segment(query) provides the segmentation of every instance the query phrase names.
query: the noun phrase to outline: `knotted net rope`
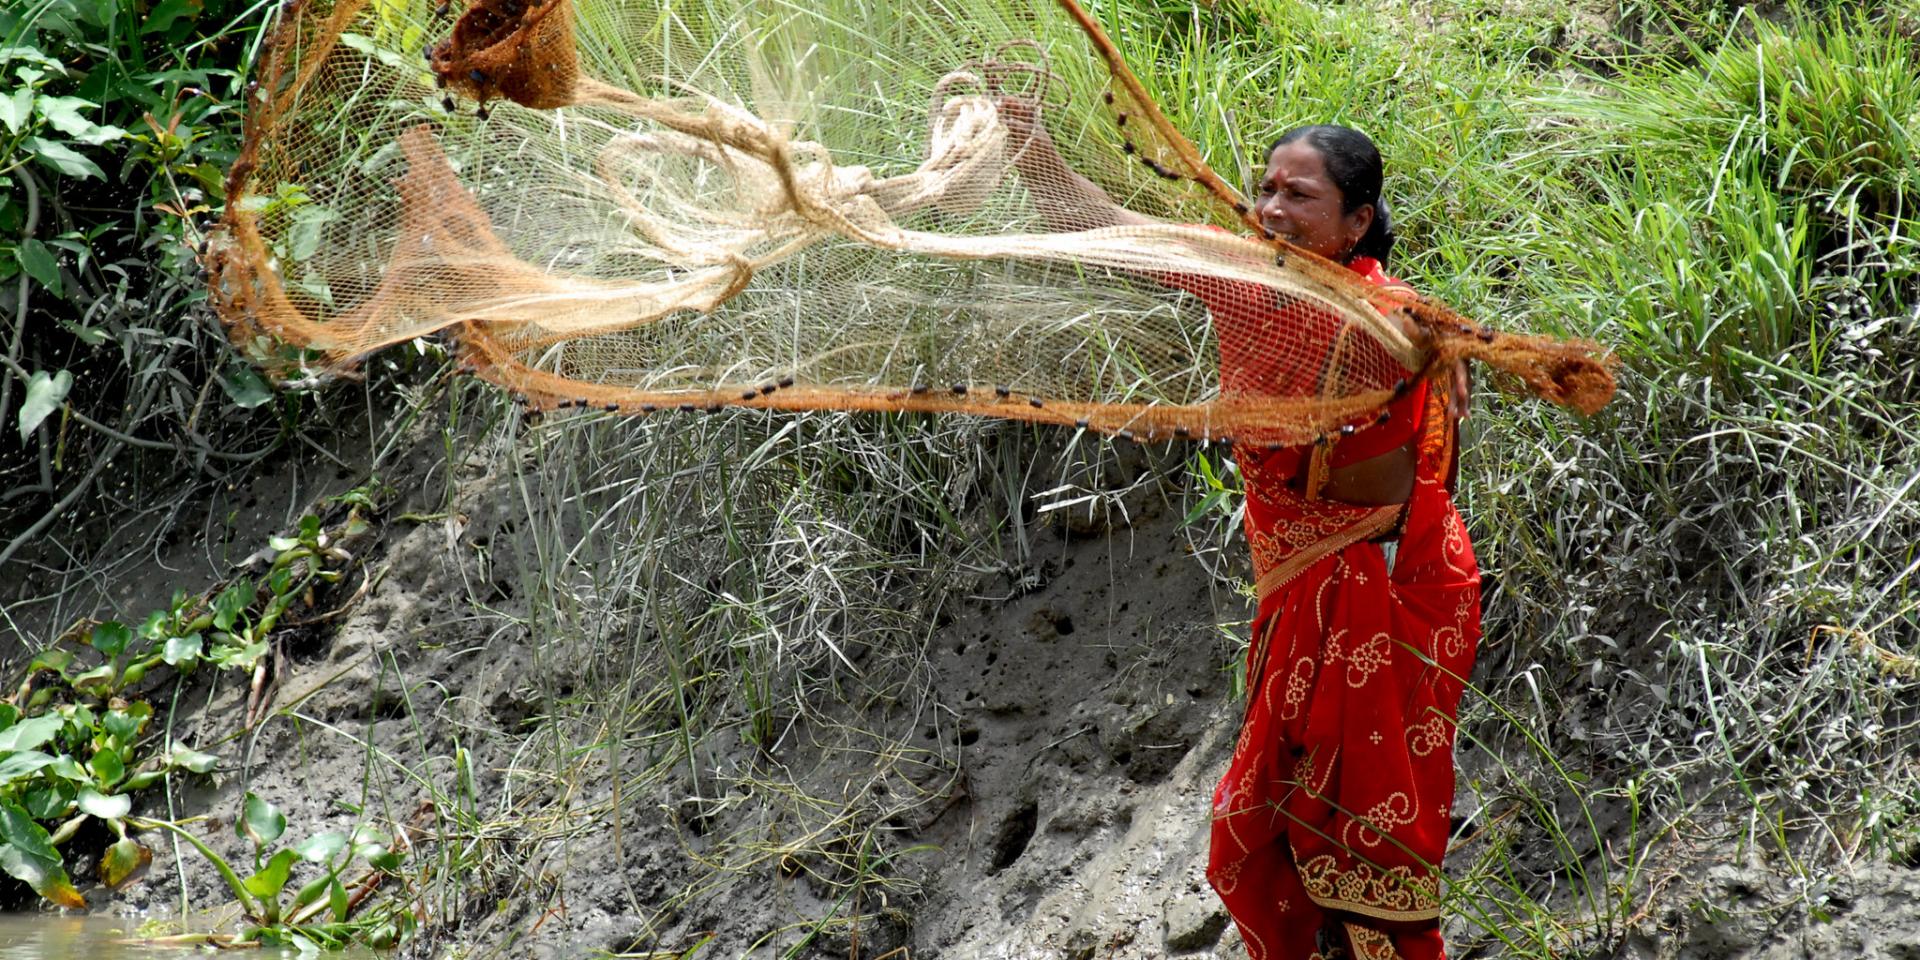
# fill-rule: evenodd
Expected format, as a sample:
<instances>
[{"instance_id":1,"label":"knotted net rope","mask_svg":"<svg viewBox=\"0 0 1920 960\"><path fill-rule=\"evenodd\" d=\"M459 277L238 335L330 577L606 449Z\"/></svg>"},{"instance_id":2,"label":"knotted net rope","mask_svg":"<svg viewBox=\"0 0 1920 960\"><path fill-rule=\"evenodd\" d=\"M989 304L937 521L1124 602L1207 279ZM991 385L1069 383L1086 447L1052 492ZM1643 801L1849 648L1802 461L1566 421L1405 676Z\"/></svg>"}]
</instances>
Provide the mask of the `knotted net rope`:
<instances>
[{"instance_id":1,"label":"knotted net rope","mask_svg":"<svg viewBox=\"0 0 1920 960\"><path fill-rule=\"evenodd\" d=\"M542 409L585 407L625 413L726 408L952 411L1071 425L1142 439L1182 436L1292 445L1367 427L1412 383L1467 357L1493 363L1549 399L1590 413L1612 394L1607 362L1589 345L1494 332L1406 291L1383 289L1283 241L1222 228L1258 229L1245 204L1162 117L1096 24L1075 5L1002 0L956 9L847 0L801 9L749 1L637 5L587 0L477 0L450 25L425 4L400 0L297 0L284 9L250 97L243 154L232 170L222 239L213 258L213 298L235 341L266 367L348 369L378 349L424 337L446 337L467 369ZM1087 200L1086 184L1157 220L1141 224ZM1042 148L1061 159L1055 166L1021 162Z\"/></svg>"}]
</instances>

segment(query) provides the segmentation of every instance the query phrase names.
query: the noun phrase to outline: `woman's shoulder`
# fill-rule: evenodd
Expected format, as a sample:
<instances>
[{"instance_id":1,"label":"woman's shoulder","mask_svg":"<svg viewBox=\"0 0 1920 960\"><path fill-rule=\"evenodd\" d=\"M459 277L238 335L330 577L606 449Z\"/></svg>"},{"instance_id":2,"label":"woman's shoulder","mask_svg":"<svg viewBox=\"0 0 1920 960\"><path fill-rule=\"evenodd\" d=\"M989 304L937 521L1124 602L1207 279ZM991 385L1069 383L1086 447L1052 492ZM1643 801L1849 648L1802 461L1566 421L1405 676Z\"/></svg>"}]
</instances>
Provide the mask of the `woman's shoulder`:
<instances>
[{"instance_id":1,"label":"woman's shoulder","mask_svg":"<svg viewBox=\"0 0 1920 960\"><path fill-rule=\"evenodd\" d=\"M1413 293L1414 287L1399 278L1388 274L1380 261L1371 257L1362 256L1353 258L1348 264L1349 268L1371 284L1390 289L1402 289Z\"/></svg>"}]
</instances>

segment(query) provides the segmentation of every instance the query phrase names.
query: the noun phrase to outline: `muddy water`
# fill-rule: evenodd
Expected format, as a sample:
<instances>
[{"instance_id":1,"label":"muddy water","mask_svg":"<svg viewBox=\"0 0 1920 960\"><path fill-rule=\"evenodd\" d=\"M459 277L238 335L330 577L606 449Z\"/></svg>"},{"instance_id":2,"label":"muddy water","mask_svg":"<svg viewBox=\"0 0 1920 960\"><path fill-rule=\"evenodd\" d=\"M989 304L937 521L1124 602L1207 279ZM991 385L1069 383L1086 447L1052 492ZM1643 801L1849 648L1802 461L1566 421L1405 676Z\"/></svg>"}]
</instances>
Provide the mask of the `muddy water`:
<instances>
[{"instance_id":1,"label":"muddy water","mask_svg":"<svg viewBox=\"0 0 1920 960\"><path fill-rule=\"evenodd\" d=\"M0 960L184 960L189 957L204 960L208 953L198 947L162 947L123 942L136 935L141 919L129 918L0 913ZM295 950L274 948L230 954L237 957L277 960L298 956ZM384 954L357 949L323 954L327 960L375 960Z\"/></svg>"}]
</instances>

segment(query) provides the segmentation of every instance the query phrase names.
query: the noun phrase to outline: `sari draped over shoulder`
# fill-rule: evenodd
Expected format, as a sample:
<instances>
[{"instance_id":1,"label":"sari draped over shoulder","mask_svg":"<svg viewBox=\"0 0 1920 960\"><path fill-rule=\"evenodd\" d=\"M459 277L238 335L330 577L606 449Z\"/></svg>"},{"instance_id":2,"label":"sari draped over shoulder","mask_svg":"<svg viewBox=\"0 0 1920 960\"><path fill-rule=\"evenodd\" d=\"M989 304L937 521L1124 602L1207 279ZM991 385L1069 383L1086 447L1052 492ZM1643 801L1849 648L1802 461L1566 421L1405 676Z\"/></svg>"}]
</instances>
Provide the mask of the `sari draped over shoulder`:
<instances>
[{"instance_id":1,"label":"sari draped over shoulder","mask_svg":"<svg viewBox=\"0 0 1920 960\"><path fill-rule=\"evenodd\" d=\"M1209 877L1239 927L1253 960L1306 960L1344 955L1360 960L1437 960L1445 955L1438 927L1441 895L1440 864L1447 844L1455 778L1452 752L1456 711L1480 636L1480 578L1471 545L1448 487L1456 447L1455 420L1445 408L1443 387L1417 384L1382 436L1416 437L1416 475L1407 504L1375 507L1308 498L1287 483L1300 466L1299 451L1278 451L1241 458L1247 491L1245 527L1252 551L1258 605L1247 663L1248 708L1231 763L1214 794ZM1391 566L1377 539L1399 528L1400 542Z\"/></svg>"}]
</instances>

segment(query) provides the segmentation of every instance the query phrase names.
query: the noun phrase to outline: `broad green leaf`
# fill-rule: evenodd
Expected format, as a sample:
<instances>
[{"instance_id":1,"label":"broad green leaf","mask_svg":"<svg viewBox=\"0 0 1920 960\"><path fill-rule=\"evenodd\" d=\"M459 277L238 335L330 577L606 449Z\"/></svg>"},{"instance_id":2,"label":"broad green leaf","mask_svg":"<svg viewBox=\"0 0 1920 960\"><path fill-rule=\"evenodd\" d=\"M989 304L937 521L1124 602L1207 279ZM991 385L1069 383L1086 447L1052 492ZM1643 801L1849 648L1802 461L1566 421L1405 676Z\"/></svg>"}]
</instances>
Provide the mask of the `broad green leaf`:
<instances>
[{"instance_id":1,"label":"broad green leaf","mask_svg":"<svg viewBox=\"0 0 1920 960\"><path fill-rule=\"evenodd\" d=\"M165 769L148 770L133 774L119 786L124 793L131 794L147 788L165 776Z\"/></svg>"},{"instance_id":2,"label":"broad green leaf","mask_svg":"<svg viewBox=\"0 0 1920 960\"><path fill-rule=\"evenodd\" d=\"M18 417L19 432L23 443L48 415L59 408L72 385L73 379L70 372L62 370L50 376L43 371L36 371L30 378Z\"/></svg>"},{"instance_id":3,"label":"broad green leaf","mask_svg":"<svg viewBox=\"0 0 1920 960\"><path fill-rule=\"evenodd\" d=\"M56 296L60 296L63 288L56 255L44 242L33 238L21 240L15 251L15 257L26 274Z\"/></svg>"},{"instance_id":4,"label":"broad green leaf","mask_svg":"<svg viewBox=\"0 0 1920 960\"><path fill-rule=\"evenodd\" d=\"M109 748L97 750L90 761L89 766L102 783L110 785L120 780L125 775L125 765L117 750Z\"/></svg>"},{"instance_id":5,"label":"broad green leaf","mask_svg":"<svg viewBox=\"0 0 1920 960\"><path fill-rule=\"evenodd\" d=\"M288 232L288 256L297 262L308 260L315 254L323 238L325 225L338 219L338 214L327 208L313 203L294 209L292 216L293 225Z\"/></svg>"},{"instance_id":6,"label":"broad green leaf","mask_svg":"<svg viewBox=\"0 0 1920 960\"><path fill-rule=\"evenodd\" d=\"M63 754L56 758L52 765L48 768L51 773L66 780L77 782L87 781L91 779L91 774L79 762L69 755Z\"/></svg>"},{"instance_id":7,"label":"broad green leaf","mask_svg":"<svg viewBox=\"0 0 1920 960\"><path fill-rule=\"evenodd\" d=\"M330 860L346 847L347 839L344 835L336 832L326 832L311 836L294 848L301 858L310 862L325 862Z\"/></svg>"},{"instance_id":8,"label":"broad green leaf","mask_svg":"<svg viewBox=\"0 0 1920 960\"><path fill-rule=\"evenodd\" d=\"M224 168L211 163L198 163L175 168L184 171L205 190L208 196L217 200L225 196Z\"/></svg>"},{"instance_id":9,"label":"broad green leaf","mask_svg":"<svg viewBox=\"0 0 1920 960\"><path fill-rule=\"evenodd\" d=\"M71 782L62 782L28 791L22 798L24 809L37 820L43 821L65 816L71 807L74 790Z\"/></svg>"},{"instance_id":10,"label":"broad green leaf","mask_svg":"<svg viewBox=\"0 0 1920 960\"><path fill-rule=\"evenodd\" d=\"M339 40L342 44L370 57L377 59L391 68L410 73L418 69L412 59L397 52L390 43L383 44L365 36L349 33L342 33Z\"/></svg>"},{"instance_id":11,"label":"broad green leaf","mask_svg":"<svg viewBox=\"0 0 1920 960\"><path fill-rule=\"evenodd\" d=\"M391 873L398 873L405 855L394 848L385 848L364 857L368 864L384 872Z\"/></svg>"},{"instance_id":12,"label":"broad green leaf","mask_svg":"<svg viewBox=\"0 0 1920 960\"><path fill-rule=\"evenodd\" d=\"M95 626L89 636L89 644L105 656L111 658L119 656L126 648L132 638L132 631L123 624L115 621L109 621Z\"/></svg>"},{"instance_id":13,"label":"broad green leaf","mask_svg":"<svg viewBox=\"0 0 1920 960\"><path fill-rule=\"evenodd\" d=\"M376 868L388 872L397 872L403 858L402 854L394 850L383 835L375 834L362 834L356 839L354 854Z\"/></svg>"},{"instance_id":14,"label":"broad green leaf","mask_svg":"<svg viewBox=\"0 0 1920 960\"><path fill-rule=\"evenodd\" d=\"M284 833L287 823L285 816L269 802L250 791L245 794L242 817L236 822L236 833L240 836L249 839L258 847L264 847L274 842Z\"/></svg>"},{"instance_id":15,"label":"broad green leaf","mask_svg":"<svg viewBox=\"0 0 1920 960\"><path fill-rule=\"evenodd\" d=\"M34 855L11 843L0 843L0 869L26 883L42 897L58 905L72 909L85 908L85 900L72 885L58 858L47 858Z\"/></svg>"},{"instance_id":16,"label":"broad green leaf","mask_svg":"<svg viewBox=\"0 0 1920 960\"><path fill-rule=\"evenodd\" d=\"M99 146L126 138L129 134L125 129L111 125L93 125L87 133L76 137L77 141L92 146Z\"/></svg>"},{"instance_id":17,"label":"broad green leaf","mask_svg":"<svg viewBox=\"0 0 1920 960\"><path fill-rule=\"evenodd\" d=\"M111 820L124 817L131 811L131 799L125 795L105 795L90 787L82 787L76 798L79 807L83 812L103 820Z\"/></svg>"},{"instance_id":18,"label":"broad green leaf","mask_svg":"<svg viewBox=\"0 0 1920 960\"><path fill-rule=\"evenodd\" d=\"M301 887L296 893L292 901L292 905L296 910L314 902L327 892L328 885L335 881L336 875L331 873L322 873Z\"/></svg>"},{"instance_id":19,"label":"broad green leaf","mask_svg":"<svg viewBox=\"0 0 1920 960\"><path fill-rule=\"evenodd\" d=\"M289 878L291 867L299 859L293 850L281 850L273 856L263 868L245 879L243 885L247 891L257 897L268 899L277 897L284 888Z\"/></svg>"},{"instance_id":20,"label":"broad green leaf","mask_svg":"<svg viewBox=\"0 0 1920 960\"><path fill-rule=\"evenodd\" d=\"M214 613L213 624L216 629L229 632L239 614L250 604L254 590L253 584L247 580L230 585L217 596L214 603Z\"/></svg>"},{"instance_id":21,"label":"broad green leaf","mask_svg":"<svg viewBox=\"0 0 1920 960\"><path fill-rule=\"evenodd\" d=\"M166 762L171 767L201 774L209 773L215 769L219 761L217 756L185 748L177 748L168 757Z\"/></svg>"},{"instance_id":22,"label":"broad green leaf","mask_svg":"<svg viewBox=\"0 0 1920 960\"><path fill-rule=\"evenodd\" d=\"M89 108L97 108L97 104L81 98L60 96L41 96L35 104L37 112L52 126L83 143L95 146L125 137L126 130L115 126L95 124L83 115L83 111Z\"/></svg>"},{"instance_id":23,"label":"broad green leaf","mask_svg":"<svg viewBox=\"0 0 1920 960\"><path fill-rule=\"evenodd\" d=\"M0 96L0 121L5 123L10 133L18 133L30 117L34 95L31 88L23 87L5 96Z\"/></svg>"},{"instance_id":24,"label":"broad green leaf","mask_svg":"<svg viewBox=\"0 0 1920 960\"><path fill-rule=\"evenodd\" d=\"M152 852L131 838L124 838L109 846L102 857L99 872L103 883L111 889L117 889L146 869L152 859Z\"/></svg>"},{"instance_id":25,"label":"broad green leaf","mask_svg":"<svg viewBox=\"0 0 1920 960\"><path fill-rule=\"evenodd\" d=\"M102 728L112 737L124 744L131 743L138 734L146 719L142 713L132 709L132 704L129 708L110 710L102 720Z\"/></svg>"},{"instance_id":26,"label":"broad green leaf","mask_svg":"<svg viewBox=\"0 0 1920 960\"><path fill-rule=\"evenodd\" d=\"M117 5L111 0L72 0L71 6L83 21L99 28L104 28L113 23Z\"/></svg>"},{"instance_id":27,"label":"broad green leaf","mask_svg":"<svg viewBox=\"0 0 1920 960\"><path fill-rule=\"evenodd\" d=\"M163 646L162 657L164 662L176 668L197 660L201 657L204 647L202 636L197 633L182 637L169 637Z\"/></svg>"},{"instance_id":28,"label":"broad green leaf","mask_svg":"<svg viewBox=\"0 0 1920 960\"><path fill-rule=\"evenodd\" d=\"M0 702L0 732L12 726L22 715L18 708L9 703Z\"/></svg>"},{"instance_id":29,"label":"broad green leaf","mask_svg":"<svg viewBox=\"0 0 1920 960\"><path fill-rule=\"evenodd\" d=\"M57 864L62 860L59 853L51 842L47 831L16 803L0 803L0 840L30 856L45 859Z\"/></svg>"},{"instance_id":30,"label":"broad green leaf","mask_svg":"<svg viewBox=\"0 0 1920 960\"><path fill-rule=\"evenodd\" d=\"M0 46L0 64L16 60L31 63L35 63L59 70L65 69L61 62L53 58L35 46Z\"/></svg>"},{"instance_id":31,"label":"broad green leaf","mask_svg":"<svg viewBox=\"0 0 1920 960\"><path fill-rule=\"evenodd\" d=\"M347 919L350 906L350 900L344 887L336 877L331 883L329 891L329 907L335 922L344 923Z\"/></svg>"},{"instance_id":32,"label":"broad green leaf","mask_svg":"<svg viewBox=\"0 0 1920 960\"><path fill-rule=\"evenodd\" d=\"M115 666L111 662L73 677L71 683L75 689L87 693L98 695L111 686L116 674Z\"/></svg>"},{"instance_id":33,"label":"broad green leaf","mask_svg":"<svg viewBox=\"0 0 1920 960\"><path fill-rule=\"evenodd\" d=\"M29 663L26 672L30 674L44 670L64 675L75 659L70 650L56 648L42 651Z\"/></svg>"},{"instance_id":34,"label":"broad green leaf","mask_svg":"<svg viewBox=\"0 0 1920 960\"><path fill-rule=\"evenodd\" d=\"M224 392L235 405L247 409L258 407L272 400L274 391L250 366L236 364L228 367L217 378Z\"/></svg>"},{"instance_id":35,"label":"broad green leaf","mask_svg":"<svg viewBox=\"0 0 1920 960\"><path fill-rule=\"evenodd\" d=\"M38 751L26 750L11 753L0 757L0 790L13 780L37 773L43 768L54 762L54 757Z\"/></svg>"},{"instance_id":36,"label":"broad green leaf","mask_svg":"<svg viewBox=\"0 0 1920 960\"><path fill-rule=\"evenodd\" d=\"M64 175L81 178L104 178L104 172L92 161L64 144L37 137L27 137L21 143L31 155L45 165Z\"/></svg>"},{"instance_id":37,"label":"broad green leaf","mask_svg":"<svg viewBox=\"0 0 1920 960\"><path fill-rule=\"evenodd\" d=\"M66 723L65 719L56 715L47 715L22 721L0 732L0 753L37 749L57 736Z\"/></svg>"},{"instance_id":38,"label":"broad green leaf","mask_svg":"<svg viewBox=\"0 0 1920 960\"><path fill-rule=\"evenodd\" d=\"M251 669L259 658L267 652L268 646L264 640L242 646L226 648L218 652L213 659L223 667L238 669Z\"/></svg>"},{"instance_id":39,"label":"broad green leaf","mask_svg":"<svg viewBox=\"0 0 1920 960\"><path fill-rule=\"evenodd\" d=\"M162 0L149 10L141 26L141 34L165 32L180 18L195 19L200 15L203 7L201 0Z\"/></svg>"},{"instance_id":40,"label":"broad green leaf","mask_svg":"<svg viewBox=\"0 0 1920 960\"><path fill-rule=\"evenodd\" d=\"M71 135L75 135L93 124L81 114L88 108L98 109L98 104L80 97L41 95L36 102L36 111L55 128Z\"/></svg>"}]
</instances>

